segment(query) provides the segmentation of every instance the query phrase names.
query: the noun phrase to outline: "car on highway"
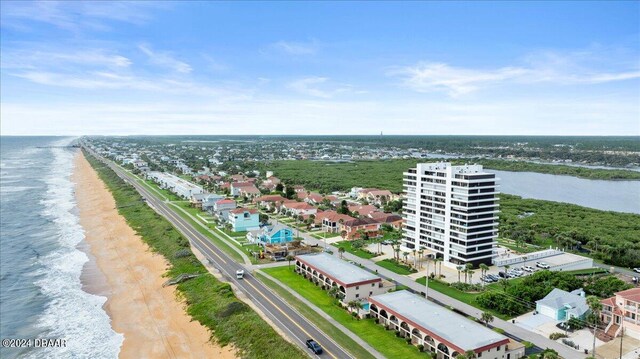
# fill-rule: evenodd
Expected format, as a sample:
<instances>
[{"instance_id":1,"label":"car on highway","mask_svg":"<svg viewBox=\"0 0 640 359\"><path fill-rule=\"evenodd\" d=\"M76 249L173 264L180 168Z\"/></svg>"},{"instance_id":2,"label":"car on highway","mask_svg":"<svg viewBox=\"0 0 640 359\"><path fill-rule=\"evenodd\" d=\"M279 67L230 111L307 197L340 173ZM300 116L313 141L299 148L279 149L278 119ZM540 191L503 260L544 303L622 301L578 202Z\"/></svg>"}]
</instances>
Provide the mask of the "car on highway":
<instances>
[{"instance_id":1,"label":"car on highway","mask_svg":"<svg viewBox=\"0 0 640 359\"><path fill-rule=\"evenodd\" d=\"M549 269L550 267L547 263L539 261L540 262L536 262L536 266L543 269Z\"/></svg>"},{"instance_id":2,"label":"car on highway","mask_svg":"<svg viewBox=\"0 0 640 359\"><path fill-rule=\"evenodd\" d=\"M244 270L237 270L236 273L236 278L239 279L243 279L244 277Z\"/></svg>"},{"instance_id":3,"label":"car on highway","mask_svg":"<svg viewBox=\"0 0 640 359\"><path fill-rule=\"evenodd\" d=\"M323 349L322 348L316 341L312 339L308 339L306 342L308 348L311 349L314 353L314 354L318 355L323 353Z\"/></svg>"}]
</instances>

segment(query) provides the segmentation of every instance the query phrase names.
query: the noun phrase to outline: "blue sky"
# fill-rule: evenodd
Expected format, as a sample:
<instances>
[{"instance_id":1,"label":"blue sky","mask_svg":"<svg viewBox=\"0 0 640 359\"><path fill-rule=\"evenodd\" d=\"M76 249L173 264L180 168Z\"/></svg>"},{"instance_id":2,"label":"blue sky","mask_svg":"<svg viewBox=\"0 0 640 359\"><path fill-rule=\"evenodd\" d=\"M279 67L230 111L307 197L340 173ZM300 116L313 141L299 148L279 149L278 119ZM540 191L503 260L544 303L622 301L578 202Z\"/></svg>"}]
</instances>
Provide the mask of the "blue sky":
<instances>
[{"instance_id":1,"label":"blue sky","mask_svg":"<svg viewBox=\"0 0 640 359\"><path fill-rule=\"evenodd\" d=\"M0 11L1 36L1 134L379 134L435 134L640 135L640 2L272 2L2 2Z\"/></svg>"}]
</instances>

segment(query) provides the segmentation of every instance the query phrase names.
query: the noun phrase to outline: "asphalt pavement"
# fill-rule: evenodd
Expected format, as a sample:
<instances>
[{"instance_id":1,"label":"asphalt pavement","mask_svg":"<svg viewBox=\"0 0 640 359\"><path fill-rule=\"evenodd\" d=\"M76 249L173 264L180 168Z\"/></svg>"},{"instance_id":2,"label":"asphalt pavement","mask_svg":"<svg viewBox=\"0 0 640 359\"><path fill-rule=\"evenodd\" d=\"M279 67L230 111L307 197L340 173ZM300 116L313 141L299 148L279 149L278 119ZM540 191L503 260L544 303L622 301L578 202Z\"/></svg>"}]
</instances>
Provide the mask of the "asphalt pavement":
<instances>
[{"instance_id":1,"label":"asphalt pavement","mask_svg":"<svg viewBox=\"0 0 640 359\"><path fill-rule=\"evenodd\" d=\"M306 339L313 339L321 345L324 351L323 355L335 358L353 358L350 354L336 343L327 335L293 309L250 273L249 268L236 262L223 251L218 248L205 236L195 229L192 225L177 214L163 201L159 199L144 186L137 182L133 177L111 162L103 159L104 162L122 178L134 187L146 200L149 205L158 213L164 217L182 233L190 241L191 245L198 249L206 258L209 262L221 272L227 282L231 282L237 287L293 342L301 347L303 351L313 357L318 357L309 350L306 345ZM236 279L236 270L245 270L244 279ZM97 154L93 153L95 157L100 158Z\"/></svg>"}]
</instances>

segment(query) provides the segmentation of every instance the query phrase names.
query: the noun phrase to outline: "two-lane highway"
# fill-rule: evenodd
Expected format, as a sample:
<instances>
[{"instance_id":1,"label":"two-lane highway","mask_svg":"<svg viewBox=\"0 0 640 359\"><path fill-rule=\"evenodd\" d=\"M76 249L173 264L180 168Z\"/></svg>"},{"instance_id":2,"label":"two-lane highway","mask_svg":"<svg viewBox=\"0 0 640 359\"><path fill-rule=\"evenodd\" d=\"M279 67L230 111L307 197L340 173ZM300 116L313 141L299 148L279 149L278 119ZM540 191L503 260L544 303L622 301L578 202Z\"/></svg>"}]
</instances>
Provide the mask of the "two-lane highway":
<instances>
[{"instance_id":1,"label":"two-lane highway","mask_svg":"<svg viewBox=\"0 0 640 359\"><path fill-rule=\"evenodd\" d=\"M196 248L225 276L228 282L232 282L239 289L284 333L295 343L299 345L308 354L314 356L306 346L306 340L311 338L317 341L323 348L326 355L335 358L352 358L350 354L338 345L328 336L293 309L258 280L242 265L236 262L223 251L216 247L208 238L198 231L187 221L178 215L164 202L157 197L143 185L139 183L129 174L114 164L87 149L96 157L100 159L112 169L116 174L129 183L146 199L148 204L157 212L164 217L182 233L190 242ZM245 270L244 279L236 279L236 271L241 269Z\"/></svg>"}]
</instances>

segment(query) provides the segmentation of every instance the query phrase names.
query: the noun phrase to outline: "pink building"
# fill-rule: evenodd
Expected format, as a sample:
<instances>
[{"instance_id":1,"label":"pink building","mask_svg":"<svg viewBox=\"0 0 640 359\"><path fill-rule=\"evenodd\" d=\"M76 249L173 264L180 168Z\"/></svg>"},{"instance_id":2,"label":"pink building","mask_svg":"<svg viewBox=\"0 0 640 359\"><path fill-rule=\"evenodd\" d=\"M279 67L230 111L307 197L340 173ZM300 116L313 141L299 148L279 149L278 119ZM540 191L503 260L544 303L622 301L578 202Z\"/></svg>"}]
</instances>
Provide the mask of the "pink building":
<instances>
[{"instance_id":1,"label":"pink building","mask_svg":"<svg viewBox=\"0 0 640 359\"><path fill-rule=\"evenodd\" d=\"M626 334L630 334L635 337L640 337L640 288L635 288L615 293L614 297L608 298L601 301L603 308L601 315L602 322L607 324L606 333L613 337L621 334L623 325Z\"/></svg>"}]
</instances>

